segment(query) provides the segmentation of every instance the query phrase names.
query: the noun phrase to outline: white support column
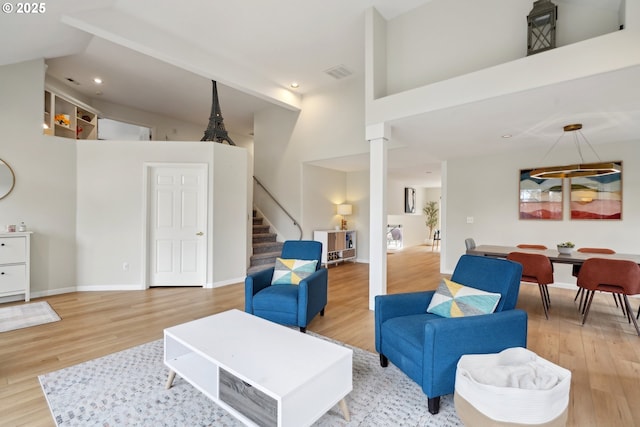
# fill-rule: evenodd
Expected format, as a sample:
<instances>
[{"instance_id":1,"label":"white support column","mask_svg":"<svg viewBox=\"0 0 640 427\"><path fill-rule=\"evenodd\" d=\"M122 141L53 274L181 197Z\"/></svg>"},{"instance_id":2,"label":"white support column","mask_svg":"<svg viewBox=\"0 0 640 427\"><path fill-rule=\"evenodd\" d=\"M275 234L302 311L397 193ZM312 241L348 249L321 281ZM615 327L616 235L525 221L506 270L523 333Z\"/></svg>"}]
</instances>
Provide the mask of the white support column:
<instances>
[{"instance_id":1,"label":"white support column","mask_svg":"<svg viewBox=\"0 0 640 427\"><path fill-rule=\"evenodd\" d=\"M386 208L387 178L387 154L390 129L384 122L366 127L366 138L370 143L370 248L369 281L369 310L375 310L375 296L387 294L387 260L386 255L387 251L386 242L387 214Z\"/></svg>"}]
</instances>

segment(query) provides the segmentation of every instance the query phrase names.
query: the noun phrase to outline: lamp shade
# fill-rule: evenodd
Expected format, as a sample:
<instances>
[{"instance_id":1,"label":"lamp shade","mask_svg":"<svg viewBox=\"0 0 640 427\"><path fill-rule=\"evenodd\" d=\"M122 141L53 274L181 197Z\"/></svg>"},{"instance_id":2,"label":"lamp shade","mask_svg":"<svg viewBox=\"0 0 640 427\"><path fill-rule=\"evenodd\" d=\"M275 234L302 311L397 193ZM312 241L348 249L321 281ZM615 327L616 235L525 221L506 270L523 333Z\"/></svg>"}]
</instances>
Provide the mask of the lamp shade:
<instances>
[{"instance_id":1,"label":"lamp shade","mask_svg":"<svg viewBox=\"0 0 640 427\"><path fill-rule=\"evenodd\" d=\"M352 205L350 204L341 204L337 206L337 213L340 215L351 215L352 213Z\"/></svg>"}]
</instances>

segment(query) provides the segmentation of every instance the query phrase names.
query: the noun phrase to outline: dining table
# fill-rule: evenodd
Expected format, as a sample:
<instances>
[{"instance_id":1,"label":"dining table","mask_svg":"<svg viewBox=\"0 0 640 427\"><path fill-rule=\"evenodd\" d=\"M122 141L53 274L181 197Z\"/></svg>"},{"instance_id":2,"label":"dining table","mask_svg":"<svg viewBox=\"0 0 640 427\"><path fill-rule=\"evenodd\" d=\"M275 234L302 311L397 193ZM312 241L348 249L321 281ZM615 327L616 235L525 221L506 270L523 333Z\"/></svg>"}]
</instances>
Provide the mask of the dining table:
<instances>
[{"instance_id":1,"label":"dining table","mask_svg":"<svg viewBox=\"0 0 640 427\"><path fill-rule=\"evenodd\" d=\"M640 254L627 254L617 253L613 254L591 253L585 253L574 250L569 254L562 254L556 249L540 249L520 248L516 246L486 245L479 245L474 248L467 250L467 254L493 257L500 258L506 258L510 252L518 252L542 254L548 257L552 263L579 265L583 264L588 258L600 258L624 260L630 260L635 262L640 265Z\"/></svg>"}]
</instances>

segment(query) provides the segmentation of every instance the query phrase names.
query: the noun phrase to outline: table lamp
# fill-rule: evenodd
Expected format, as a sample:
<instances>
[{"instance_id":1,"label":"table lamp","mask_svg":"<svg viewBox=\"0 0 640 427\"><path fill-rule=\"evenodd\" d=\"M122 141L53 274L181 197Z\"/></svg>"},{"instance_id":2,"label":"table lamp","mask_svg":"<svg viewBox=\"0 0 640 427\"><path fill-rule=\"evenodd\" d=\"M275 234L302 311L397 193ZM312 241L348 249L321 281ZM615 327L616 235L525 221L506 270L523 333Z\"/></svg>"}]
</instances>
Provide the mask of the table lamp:
<instances>
[{"instance_id":1,"label":"table lamp","mask_svg":"<svg viewBox=\"0 0 640 427\"><path fill-rule=\"evenodd\" d=\"M341 225L341 230L347 230L347 221L344 216L351 215L352 213L352 205L350 204L341 204L337 206L337 213L342 216Z\"/></svg>"}]
</instances>

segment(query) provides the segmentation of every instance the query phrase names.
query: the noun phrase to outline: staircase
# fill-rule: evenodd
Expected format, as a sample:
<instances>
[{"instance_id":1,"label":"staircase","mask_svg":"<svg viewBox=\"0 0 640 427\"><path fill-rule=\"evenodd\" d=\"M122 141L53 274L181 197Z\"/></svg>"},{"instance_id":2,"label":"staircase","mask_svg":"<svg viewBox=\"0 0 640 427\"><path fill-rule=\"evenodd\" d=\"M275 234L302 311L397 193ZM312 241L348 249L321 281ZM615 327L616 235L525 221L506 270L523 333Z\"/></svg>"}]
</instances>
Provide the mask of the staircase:
<instances>
[{"instance_id":1,"label":"staircase","mask_svg":"<svg viewBox=\"0 0 640 427\"><path fill-rule=\"evenodd\" d=\"M250 265L248 271L248 275L267 268L273 267L275 263L275 259L281 254L283 243L276 241L276 234L270 232L270 226L263 224L263 217L258 217L255 208L253 211L253 233L252 241L253 253L250 259Z\"/></svg>"}]
</instances>

